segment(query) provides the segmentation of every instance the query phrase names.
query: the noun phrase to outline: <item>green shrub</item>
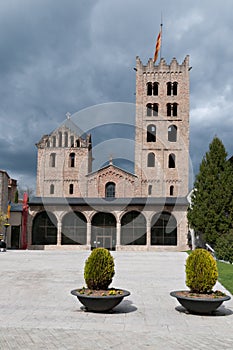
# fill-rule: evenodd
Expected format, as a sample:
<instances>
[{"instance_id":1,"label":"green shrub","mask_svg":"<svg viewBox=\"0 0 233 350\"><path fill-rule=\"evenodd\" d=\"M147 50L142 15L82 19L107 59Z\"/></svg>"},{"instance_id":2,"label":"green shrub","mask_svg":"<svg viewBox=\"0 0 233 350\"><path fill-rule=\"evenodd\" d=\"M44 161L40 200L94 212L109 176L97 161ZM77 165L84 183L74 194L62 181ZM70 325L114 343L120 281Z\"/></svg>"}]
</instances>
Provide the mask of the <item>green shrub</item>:
<instances>
[{"instance_id":1,"label":"green shrub","mask_svg":"<svg viewBox=\"0 0 233 350\"><path fill-rule=\"evenodd\" d=\"M233 234L231 231L231 233L223 235L220 236L217 240L215 247L215 251L217 259L226 261L227 262L233 263Z\"/></svg>"},{"instance_id":2,"label":"green shrub","mask_svg":"<svg viewBox=\"0 0 233 350\"><path fill-rule=\"evenodd\" d=\"M84 278L88 288L96 290L101 290L99 289L107 290L111 282L115 272L114 269L114 260L110 253L107 249L103 248L95 248L92 252L88 258L85 263L84 274Z\"/></svg>"},{"instance_id":3,"label":"green shrub","mask_svg":"<svg viewBox=\"0 0 233 350\"><path fill-rule=\"evenodd\" d=\"M213 287L217 281L218 275L217 265L215 260L211 254L207 250L198 248L191 253L188 257L186 261L186 284L192 292L197 293L206 293L211 292Z\"/></svg>"}]
</instances>

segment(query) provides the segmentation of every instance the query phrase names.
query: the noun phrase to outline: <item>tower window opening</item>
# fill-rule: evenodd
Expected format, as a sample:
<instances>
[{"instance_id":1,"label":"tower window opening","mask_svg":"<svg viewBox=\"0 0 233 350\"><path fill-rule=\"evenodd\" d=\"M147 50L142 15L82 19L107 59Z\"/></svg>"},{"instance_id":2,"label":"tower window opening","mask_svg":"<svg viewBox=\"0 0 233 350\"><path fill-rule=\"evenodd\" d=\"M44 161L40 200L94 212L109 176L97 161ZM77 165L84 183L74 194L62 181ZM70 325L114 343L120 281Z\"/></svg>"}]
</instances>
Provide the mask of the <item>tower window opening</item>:
<instances>
[{"instance_id":1,"label":"tower window opening","mask_svg":"<svg viewBox=\"0 0 233 350\"><path fill-rule=\"evenodd\" d=\"M156 142L156 126L154 125L149 125L147 128L147 142Z\"/></svg>"},{"instance_id":2,"label":"tower window opening","mask_svg":"<svg viewBox=\"0 0 233 350\"><path fill-rule=\"evenodd\" d=\"M155 165L155 156L153 152L152 152L148 154L147 166L150 167L154 167Z\"/></svg>"},{"instance_id":3,"label":"tower window opening","mask_svg":"<svg viewBox=\"0 0 233 350\"><path fill-rule=\"evenodd\" d=\"M152 95L152 84L153 83L149 82L147 84L147 95L150 96Z\"/></svg>"},{"instance_id":4,"label":"tower window opening","mask_svg":"<svg viewBox=\"0 0 233 350\"><path fill-rule=\"evenodd\" d=\"M71 194L72 195L74 191L74 186L75 185L71 184L69 186L69 194Z\"/></svg>"},{"instance_id":5,"label":"tower window opening","mask_svg":"<svg viewBox=\"0 0 233 350\"><path fill-rule=\"evenodd\" d=\"M177 127L174 125L170 125L168 128L168 141L171 142L176 142L177 140Z\"/></svg>"},{"instance_id":6,"label":"tower window opening","mask_svg":"<svg viewBox=\"0 0 233 350\"><path fill-rule=\"evenodd\" d=\"M167 85L167 95L169 96L173 96L177 95L178 87L178 83L176 82L168 82Z\"/></svg>"},{"instance_id":7,"label":"tower window opening","mask_svg":"<svg viewBox=\"0 0 233 350\"><path fill-rule=\"evenodd\" d=\"M75 167L75 153L71 152L73 153L70 153L69 158L69 166L71 167Z\"/></svg>"},{"instance_id":8,"label":"tower window opening","mask_svg":"<svg viewBox=\"0 0 233 350\"><path fill-rule=\"evenodd\" d=\"M51 153L50 156L50 163L49 161L50 167L55 167L56 165L56 153Z\"/></svg>"},{"instance_id":9,"label":"tower window opening","mask_svg":"<svg viewBox=\"0 0 233 350\"><path fill-rule=\"evenodd\" d=\"M152 185L149 185L148 188L148 195L152 195Z\"/></svg>"},{"instance_id":10,"label":"tower window opening","mask_svg":"<svg viewBox=\"0 0 233 350\"><path fill-rule=\"evenodd\" d=\"M172 152L172 154L169 154L168 167L171 168L175 168L175 156Z\"/></svg>"},{"instance_id":11,"label":"tower window opening","mask_svg":"<svg viewBox=\"0 0 233 350\"><path fill-rule=\"evenodd\" d=\"M54 184L51 184L50 187L50 194L54 194Z\"/></svg>"},{"instance_id":12,"label":"tower window opening","mask_svg":"<svg viewBox=\"0 0 233 350\"><path fill-rule=\"evenodd\" d=\"M168 103L167 106L167 116L177 116L178 110L178 104L176 103L170 104L172 103Z\"/></svg>"},{"instance_id":13,"label":"tower window opening","mask_svg":"<svg viewBox=\"0 0 233 350\"><path fill-rule=\"evenodd\" d=\"M68 147L68 134L66 131L64 134L64 147Z\"/></svg>"},{"instance_id":14,"label":"tower window opening","mask_svg":"<svg viewBox=\"0 0 233 350\"><path fill-rule=\"evenodd\" d=\"M172 186L174 185L170 186L170 196L173 196L174 194L174 186Z\"/></svg>"}]
</instances>

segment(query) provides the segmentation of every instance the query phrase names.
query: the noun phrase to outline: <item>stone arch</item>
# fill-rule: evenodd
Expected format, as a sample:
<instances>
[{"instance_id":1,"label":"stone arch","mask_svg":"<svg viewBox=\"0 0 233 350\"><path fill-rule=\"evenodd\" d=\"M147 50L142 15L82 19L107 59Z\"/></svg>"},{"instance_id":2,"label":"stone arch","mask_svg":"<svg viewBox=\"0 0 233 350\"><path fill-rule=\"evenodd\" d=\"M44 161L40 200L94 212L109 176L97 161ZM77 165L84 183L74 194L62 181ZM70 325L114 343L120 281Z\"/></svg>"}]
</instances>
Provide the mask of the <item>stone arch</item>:
<instances>
[{"instance_id":1,"label":"stone arch","mask_svg":"<svg viewBox=\"0 0 233 350\"><path fill-rule=\"evenodd\" d=\"M157 213L153 216L151 224L151 245L177 245L177 223L176 218L170 213L165 211Z\"/></svg>"},{"instance_id":2,"label":"stone arch","mask_svg":"<svg viewBox=\"0 0 233 350\"><path fill-rule=\"evenodd\" d=\"M41 212L40 212L34 217L32 227L32 245L53 245L57 244L57 220L56 216L52 213L47 211L43 211Z\"/></svg>"},{"instance_id":3,"label":"stone arch","mask_svg":"<svg viewBox=\"0 0 233 350\"><path fill-rule=\"evenodd\" d=\"M61 244L64 245L64 244L71 245L85 245L87 242L87 220L85 216L85 215L80 212L76 211L72 211L64 215L62 219L62 227Z\"/></svg>"},{"instance_id":4,"label":"stone arch","mask_svg":"<svg viewBox=\"0 0 233 350\"><path fill-rule=\"evenodd\" d=\"M115 216L111 213L102 212L98 212L92 217L91 228L91 248L93 249L99 247L103 247L111 250L115 250L116 242L116 220Z\"/></svg>"},{"instance_id":5,"label":"stone arch","mask_svg":"<svg viewBox=\"0 0 233 350\"><path fill-rule=\"evenodd\" d=\"M121 219L121 245L146 245L146 232L147 234L146 220L144 216L141 212L134 210L133 210L124 214Z\"/></svg>"}]
</instances>

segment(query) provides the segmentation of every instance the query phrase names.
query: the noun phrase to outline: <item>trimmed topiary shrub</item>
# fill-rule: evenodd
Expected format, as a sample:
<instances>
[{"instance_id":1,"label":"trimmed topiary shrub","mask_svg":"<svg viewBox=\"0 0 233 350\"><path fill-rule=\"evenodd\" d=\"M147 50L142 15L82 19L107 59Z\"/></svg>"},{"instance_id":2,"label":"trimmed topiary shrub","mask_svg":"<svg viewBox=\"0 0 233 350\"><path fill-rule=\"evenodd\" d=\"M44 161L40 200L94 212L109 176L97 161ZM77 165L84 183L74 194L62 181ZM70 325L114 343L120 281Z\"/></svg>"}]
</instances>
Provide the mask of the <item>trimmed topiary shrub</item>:
<instances>
[{"instance_id":1,"label":"trimmed topiary shrub","mask_svg":"<svg viewBox=\"0 0 233 350\"><path fill-rule=\"evenodd\" d=\"M191 292L198 293L206 293L211 292L213 287L217 281L218 275L217 265L215 260L211 254L207 250L198 248L192 252L189 256L186 261L186 285L190 288Z\"/></svg>"},{"instance_id":2,"label":"trimmed topiary shrub","mask_svg":"<svg viewBox=\"0 0 233 350\"><path fill-rule=\"evenodd\" d=\"M84 278L88 288L94 290L101 290L99 289L107 290L111 282L115 272L114 269L114 260L110 253L107 249L103 248L95 248L92 252L88 258L85 263L84 274Z\"/></svg>"}]
</instances>

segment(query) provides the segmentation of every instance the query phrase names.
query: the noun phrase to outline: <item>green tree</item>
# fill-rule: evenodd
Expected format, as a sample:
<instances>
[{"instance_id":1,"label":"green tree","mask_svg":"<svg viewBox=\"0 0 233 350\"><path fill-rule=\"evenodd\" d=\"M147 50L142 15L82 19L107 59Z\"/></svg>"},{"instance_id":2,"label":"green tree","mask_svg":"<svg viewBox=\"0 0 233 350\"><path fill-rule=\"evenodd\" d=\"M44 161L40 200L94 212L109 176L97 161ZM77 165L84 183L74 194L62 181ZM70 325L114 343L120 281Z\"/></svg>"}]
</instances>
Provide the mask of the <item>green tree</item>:
<instances>
[{"instance_id":1,"label":"green tree","mask_svg":"<svg viewBox=\"0 0 233 350\"><path fill-rule=\"evenodd\" d=\"M233 204L232 197L233 192L232 189L233 178L232 165L227 159L227 154L224 146L220 139L215 137L209 146L209 150L205 155L201 163L198 175L196 177L193 193L191 197L191 205L188 211L188 221L191 228L198 232L202 233L205 241L214 246L217 239L220 235L228 233L232 226L232 219L233 215L232 204Z\"/></svg>"}]
</instances>

